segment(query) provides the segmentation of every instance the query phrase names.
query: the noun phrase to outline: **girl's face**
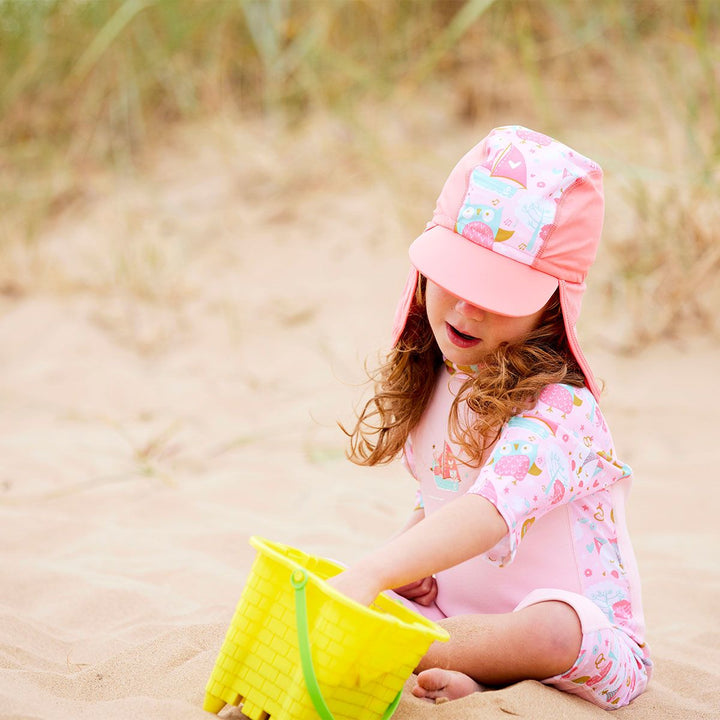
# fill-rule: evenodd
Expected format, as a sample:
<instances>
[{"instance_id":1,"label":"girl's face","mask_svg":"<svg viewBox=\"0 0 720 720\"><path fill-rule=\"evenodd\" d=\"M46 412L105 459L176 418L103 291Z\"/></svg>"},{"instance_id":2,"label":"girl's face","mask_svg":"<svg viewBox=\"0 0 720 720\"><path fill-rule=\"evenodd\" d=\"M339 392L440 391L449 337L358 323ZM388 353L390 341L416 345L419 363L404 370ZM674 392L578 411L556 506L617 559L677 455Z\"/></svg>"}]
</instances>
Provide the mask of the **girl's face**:
<instances>
[{"instance_id":1,"label":"girl's face","mask_svg":"<svg viewBox=\"0 0 720 720\"><path fill-rule=\"evenodd\" d=\"M499 315L475 306L455 296L427 279L425 295L426 313L436 341L441 351L446 358L457 365L467 365L480 364L487 353L491 352L504 342L511 343L520 340L537 327L542 316L544 308L529 316L513 317Z\"/></svg>"}]
</instances>

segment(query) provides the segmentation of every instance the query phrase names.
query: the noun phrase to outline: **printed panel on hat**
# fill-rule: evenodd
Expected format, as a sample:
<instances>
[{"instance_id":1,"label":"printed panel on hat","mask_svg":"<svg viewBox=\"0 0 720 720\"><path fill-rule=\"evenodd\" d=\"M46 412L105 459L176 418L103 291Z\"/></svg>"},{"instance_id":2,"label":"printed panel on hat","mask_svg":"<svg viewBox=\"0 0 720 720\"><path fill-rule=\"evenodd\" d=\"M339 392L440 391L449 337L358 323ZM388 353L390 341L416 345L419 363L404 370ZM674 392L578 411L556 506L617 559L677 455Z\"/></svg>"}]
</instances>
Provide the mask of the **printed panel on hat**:
<instances>
[{"instance_id":1,"label":"printed panel on hat","mask_svg":"<svg viewBox=\"0 0 720 720\"><path fill-rule=\"evenodd\" d=\"M555 222L558 204L563 194L587 168L576 166L577 161L587 161L563 145L540 133L514 126L495 130L489 137L486 146L486 157L482 163L474 167L470 175L466 194L458 214L455 231L475 243L531 266L540 255L546 239Z\"/></svg>"}]
</instances>

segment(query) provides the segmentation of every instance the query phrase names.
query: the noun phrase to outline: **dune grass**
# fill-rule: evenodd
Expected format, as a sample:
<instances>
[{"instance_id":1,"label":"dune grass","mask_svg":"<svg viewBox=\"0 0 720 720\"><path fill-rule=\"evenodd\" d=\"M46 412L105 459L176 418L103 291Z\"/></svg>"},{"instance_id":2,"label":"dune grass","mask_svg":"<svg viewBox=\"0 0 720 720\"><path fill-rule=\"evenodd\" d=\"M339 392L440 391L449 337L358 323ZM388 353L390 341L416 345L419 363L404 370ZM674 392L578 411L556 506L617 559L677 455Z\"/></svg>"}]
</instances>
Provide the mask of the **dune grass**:
<instances>
[{"instance_id":1,"label":"dune grass","mask_svg":"<svg viewBox=\"0 0 720 720\"><path fill-rule=\"evenodd\" d=\"M81 195L94 168L126 168L172 124L200 120L222 113L237 118L270 118L288 132L321 111L350 119L366 104L400 101L408 106L432 102L434 88L450 89L454 103L446 110L458 123L478 121L493 111L520 107L550 133L570 127L574 114L594 114L597 124L627 124L645 142L655 137L659 159L635 159L622 170L630 205L629 236L611 238L618 270L610 293L630 305L643 338L667 335L676 324L678 310L704 328L714 324L705 297L717 283L720 143L720 4L714 0L435 0L219 0L0 0L0 256L13 243L33 243L46 222ZM663 321L647 322L647 312L658 304L671 309Z\"/></svg>"}]
</instances>

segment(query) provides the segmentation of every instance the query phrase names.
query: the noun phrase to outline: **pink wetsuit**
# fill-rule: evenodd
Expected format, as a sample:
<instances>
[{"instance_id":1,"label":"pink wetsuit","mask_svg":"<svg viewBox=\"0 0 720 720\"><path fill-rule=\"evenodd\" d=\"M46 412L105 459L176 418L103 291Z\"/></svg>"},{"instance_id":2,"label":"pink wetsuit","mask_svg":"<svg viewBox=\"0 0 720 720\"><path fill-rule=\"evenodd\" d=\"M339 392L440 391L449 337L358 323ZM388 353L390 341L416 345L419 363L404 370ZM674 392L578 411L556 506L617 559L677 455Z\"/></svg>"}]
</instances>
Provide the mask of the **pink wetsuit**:
<instances>
[{"instance_id":1,"label":"pink wetsuit","mask_svg":"<svg viewBox=\"0 0 720 720\"><path fill-rule=\"evenodd\" d=\"M510 612L544 600L560 600L572 606L581 620L584 641L577 662L567 673L543 681L610 709L624 706L645 689L652 668L644 638L644 623L637 566L625 523L625 503L631 480L631 469L618 460L608 427L592 394L586 389L560 385L547 386L535 407L511 419L503 429L490 457L480 469L463 463L463 452L448 439L447 422L451 403L466 376L453 368L442 368L427 410L406 445L405 461L419 483L421 503L428 515L463 493L478 493L497 506L510 531L497 545L484 554L437 574L438 594L434 608L414 607L432 619L462 614Z\"/></svg>"}]
</instances>

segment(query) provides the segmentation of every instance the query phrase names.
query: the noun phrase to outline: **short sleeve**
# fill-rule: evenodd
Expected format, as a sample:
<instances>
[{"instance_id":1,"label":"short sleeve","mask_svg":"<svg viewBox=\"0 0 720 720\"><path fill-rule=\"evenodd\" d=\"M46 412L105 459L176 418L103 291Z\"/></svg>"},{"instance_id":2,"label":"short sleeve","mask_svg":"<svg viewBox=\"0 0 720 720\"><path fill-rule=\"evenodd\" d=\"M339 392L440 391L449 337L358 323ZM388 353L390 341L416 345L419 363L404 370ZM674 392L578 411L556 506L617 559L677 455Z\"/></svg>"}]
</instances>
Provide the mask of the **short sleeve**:
<instances>
[{"instance_id":1,"label":"short sleeve","mask_svg":"<svg viewBox=\"0 0 720 720\"><path fill-rule=\"evenodd\" d=\"M505 425L489 459L468 492L481 495L493 503L508 525L508 534L485 555L488 560L501 566L507 565L514 559L520 542L536 520L556 507L604 489L630 474L630 468L614 460L614 449L606 426L590 394L578 395L578 389L558 385L551 388L567 389L581 399L577 414L552 412L553 408L541 402L531 411L514 417Z\"/></svg>"}]
</instances>

